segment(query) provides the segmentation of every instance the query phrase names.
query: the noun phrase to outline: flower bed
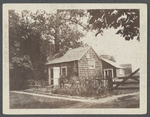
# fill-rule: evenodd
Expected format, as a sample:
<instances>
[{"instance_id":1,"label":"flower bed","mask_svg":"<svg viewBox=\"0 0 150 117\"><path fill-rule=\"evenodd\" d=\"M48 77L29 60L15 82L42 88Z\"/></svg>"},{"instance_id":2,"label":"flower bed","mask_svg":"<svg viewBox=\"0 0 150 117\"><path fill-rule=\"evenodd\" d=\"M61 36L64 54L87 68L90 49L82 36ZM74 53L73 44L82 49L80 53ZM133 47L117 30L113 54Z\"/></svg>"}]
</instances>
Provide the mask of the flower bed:
<instances>
[{"instance_id":1,"label":"flower bed","mask_svg":"<svg viewBox=\"0 0 150 117\"><path fill-rule=\"evenodd\" d=\"M88 79L82 78L82 80L77 78L74 78L73 76L73 78L69 80L69 83L65 83L64 85L60 87L61 86L55 87L53 88L52 91L53 94L57 94L66 95L75 96L90 97L101 96L108 95L109 91L108 93L108 89L103 86L101 82L100 84L97 80L93 79Z\"/></svg>"},{"instance_id":2,"label":"flower bed","mask_svg":"<svg viewBox=\"0 0 150 117\"><path fill-rule=\"evenodd\" d=\"M30 87L29 89L23 90L25 91L35 93L49 95L56 95L54 94L61 96L69 96L86 97L92 97L97 98L106 97L112 95L117 95L130 93L139 91L137 90L117 90L111 91L106 87L103 86L103 83L93 79L88 79L82 78L82 80L74 77L71 79L67 81L69 82L67 82L62 85L57 86L53 87L49 87L47 82L45 81L38 81L38 82L37 86ZM35 83L31 82L33 83L31 84L37 84Z\"/></svg>"},{"instance_id":3,"label":"flower bed","mask_svg":"<svg viewBox=\"0 0 150 117\"><path fill-rule=\"evenodd\" d=\"M75 77L73 77L69 79L67 83L66 81L63 85L56 86L52 88L51 86L48 90L48 83L45 81L40 80L38 81L29 81L30 88L23 91L29 92L41 94L52 94L65 95L72 96L89 97L103 97L107 95L109 95L108 89L103 86L101 82L100 84L97 80L91 80L83 78L79 80L79 78Z\"/></svg>"}]
</instances>

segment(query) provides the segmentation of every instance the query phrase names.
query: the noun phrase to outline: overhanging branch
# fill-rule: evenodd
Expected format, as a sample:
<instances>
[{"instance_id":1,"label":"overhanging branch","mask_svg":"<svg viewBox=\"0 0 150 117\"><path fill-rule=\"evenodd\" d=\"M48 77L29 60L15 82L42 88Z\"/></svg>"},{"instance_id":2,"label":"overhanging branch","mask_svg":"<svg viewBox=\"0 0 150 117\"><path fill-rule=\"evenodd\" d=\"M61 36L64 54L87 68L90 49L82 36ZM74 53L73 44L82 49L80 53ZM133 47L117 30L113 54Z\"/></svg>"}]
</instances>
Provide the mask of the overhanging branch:
<instances>
[{"instance_id":1,"label":"overhanging branch","mask_svg":"<svg viewBox=\"0 0 150 117\"><path fill-rule=\"evenodd\" d=\"M61 19L63 20L73 22L79 25L85 29L85 30L89 29L81 23L81 22L70 19Z\"/></svg>"}]
</instances>

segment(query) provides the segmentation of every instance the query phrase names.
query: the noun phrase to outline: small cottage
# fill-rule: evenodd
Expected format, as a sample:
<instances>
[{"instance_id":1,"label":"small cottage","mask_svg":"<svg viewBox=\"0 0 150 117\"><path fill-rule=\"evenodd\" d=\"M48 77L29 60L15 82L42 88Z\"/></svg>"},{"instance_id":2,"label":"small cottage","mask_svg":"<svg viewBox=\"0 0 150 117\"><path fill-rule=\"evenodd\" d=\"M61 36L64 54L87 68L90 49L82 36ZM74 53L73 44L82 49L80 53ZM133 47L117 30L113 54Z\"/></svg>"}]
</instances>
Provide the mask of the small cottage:
<instances>
[{"instance_id":1,"label":"small cottage","mask_svg":"<svg viewBox=\"0 0 150 117\"><path fill-rule=\"evenodd\" d=\"M55 59L50 60L45 64L47 69L49 85L57 85L59 84L59 80L60 76L64 75L68 77L77 76L80 78L85 77L90 78L91 76L94 77L94 76L98 78L102 78L102 65L101 61L96 53L93 49L94 48L87 46L89 47L81 47L73 49L68 50L64 55L58 58L53 58Z\"/></svg>"},{"instance_id":2,"label":"small cottage","mask_svg":"<svg viewBox=\"0 0 150 117\"><path fill-rule=\"evenodd\" d=\"M118 64L115 62L102 58L101 57L103 69L103 75L104 79L110 77L110 78L119 77L124 77L125 75L125 73L123 67Z\"/></svg>"}]
</instances>

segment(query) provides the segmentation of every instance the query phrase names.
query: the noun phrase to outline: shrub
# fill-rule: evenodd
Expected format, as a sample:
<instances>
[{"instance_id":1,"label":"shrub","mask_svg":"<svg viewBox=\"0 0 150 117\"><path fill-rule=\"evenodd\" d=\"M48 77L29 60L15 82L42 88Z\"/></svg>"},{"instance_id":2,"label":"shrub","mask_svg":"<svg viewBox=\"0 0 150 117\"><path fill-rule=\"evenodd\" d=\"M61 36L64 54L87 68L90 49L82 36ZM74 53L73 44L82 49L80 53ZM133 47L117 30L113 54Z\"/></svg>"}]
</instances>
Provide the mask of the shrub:
<instances>
[{"instance_id":1,"label":"shrub","mask_svg":"<svg viewBox=\"0 0 150 117\"><path fill-rule=\"evenodd\" d=\"M104 87L103 86L101 83L94 79L90 79L82 78L82 79L76 76L75 76L71 78L70 78L68 82L68 83L72 84L70 86L66 85L63 86L65 87L55 87L52 91L52 93L57 94L69 95L74 96L87 96L85 97L89 96L87 97L94 96L100 96L104 95L108 92L106 88Z\"/></svg>"},{"instance_id":2,"label":"shrub","mask_svg":"<svg viewBox=\"0 0 150 117\"><path fill-rule=\"evenodd\" d=\"M43 88L49 85L48 82L49 81L43 80L34 80L30 79L27 81L27 85L30 86L34 86L38 85L42 87Z\"/></svg>"},{"instance_id":3,"label":"shrub","mask_svg":"<svg viewBox=\"0 0 150 117\"><path fill-rule=\"evenodd\" d=\"M66 84L67 78L67 77L63 75L61 77L60 75L59 82L60 87L64 87L65 82Z\"/></svg>"},{"instance_id":4,"label":"shrub","mask_svg":"<svg viewBox=\"0 0 150 117\"><path fill-rule=\"evenodd\" d=\"M22 68L23 67L18 67L14 69L12 69L9 71L10 75L9 73L10 90L18 90L27 89L28 87L27 82L26 69Z\"/></svg>"}]
</instances>

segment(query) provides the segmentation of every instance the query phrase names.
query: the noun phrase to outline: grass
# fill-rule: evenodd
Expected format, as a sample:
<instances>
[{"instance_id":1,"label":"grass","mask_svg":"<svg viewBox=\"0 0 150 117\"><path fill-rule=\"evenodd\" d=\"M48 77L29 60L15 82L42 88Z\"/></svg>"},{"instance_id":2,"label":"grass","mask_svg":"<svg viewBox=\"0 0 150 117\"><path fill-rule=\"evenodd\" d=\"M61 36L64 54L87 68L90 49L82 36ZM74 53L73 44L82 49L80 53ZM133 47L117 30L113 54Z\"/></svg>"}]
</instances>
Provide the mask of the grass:
<instances>
[{"instance_id":1,"label":"grass","mask_svg":"<svg viewBox=\"0 0 150 117\"><path fill-rule=\"evenodd\" d=\"M75 104L79 102L76 101L63 100L59 99L48 98L42 97L34 96L23 94L10 93L10 109L32 109L30 108L34 109L47 108L64 108Z\"/></svg>"},{"instance_id":2,"label":"grass","mask_svg":"<svg viewBox=\"0 0 150 117\"><path fill-rule=\"evenodd\" d=\"M124 90L113 90L113 92L108 92L106 93L105 91L105 95L92 95L88 96L80 95L75 96L71 95L75 98L91 98L89 97L97 99L107 97L114 95L129 94L130 93L139 92L139 89L135 89L131 90L126 89ZM23 90L22 91L33 93L47 95L56 95L62 97L66 97L71 96L65 93L56 93L56 94L53 92L49 91L49 93L44 91L47 91L45 90L47 89L43 88L38 90L33 89Z\"/></svg>"},{"instance_id":3,"label":"grass","mask_svg":"<svg viewBox=\"0 0 150 117\"><path fill-rule=\"evenodd\" d=\"M108 101L104 103L98 103L84 102L72 101L60 99L58 99L43 97L33 96L25 94L21 94L13 93L11 91L10 96L10 109L43 109L54 108L52 109L59 108L139 108L139 95L125 96L117 98L118 99Z\"/></svg>"},{"instance_id":4,"label":"grass","mask_svg":"<svg viewBox=\"0 0 150 117\"><path fill-rule=\"evenodd\" d=\"M72 108L139 108L139 95L135 95L133 96L126 96L119 98L116 100L112 100L105 103L97 104L99 103L79 103L75 104Z\"/></svg>"},{"instance_id":5,"label":"grass","mask_svg":"<svg viewBox=\"0 0 150 117\"><path fill-rule=\"evenodd\" d=\"M109 102L105 104L100 105L105 108L139 108L139 95L135 95L133 96L126 96L119 98L116 100ZM101 107L99 105L95 105L95 107Z\"/></svg>"},{"instance_id":6,"label":"grass","mask_svg":"<svg viewBox=\"0 0 150 117\"><path fill-rule=\"evenodd\" d=\"M139 92L139 90L137 89L133 89L135 90L115 90L113 91L113 95L117 95L126 94L137 92Z\"/></svg>"}]
</instances>

